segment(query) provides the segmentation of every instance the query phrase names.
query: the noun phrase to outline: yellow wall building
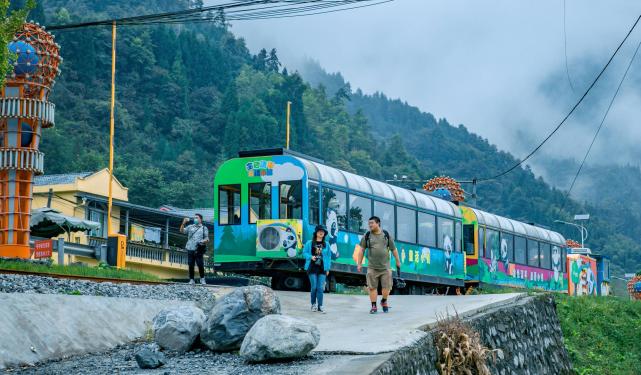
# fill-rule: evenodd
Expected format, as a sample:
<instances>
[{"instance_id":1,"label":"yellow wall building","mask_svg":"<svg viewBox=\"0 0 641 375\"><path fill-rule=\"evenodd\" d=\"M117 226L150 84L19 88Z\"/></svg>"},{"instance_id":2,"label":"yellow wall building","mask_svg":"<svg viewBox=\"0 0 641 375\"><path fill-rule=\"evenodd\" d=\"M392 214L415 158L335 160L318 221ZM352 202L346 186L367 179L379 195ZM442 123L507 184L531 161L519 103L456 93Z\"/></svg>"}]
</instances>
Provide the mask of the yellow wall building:
<instances>
[{"instance_id":1,"label":"yellow wall building","mask_svg":"<svg viewBox=\"0 0 641 375\"><path fill-rule=\"evenodd\" d=\"M112 233L126 234L129 240L127 246L127 268L154 274L164 278L187 278L186 255L181 249L185 241L184 236L177 230L185 213L172 212L128 203L128 190L114 177L113 190ZM109 173L107 168L96 172L74 173L37 176L34 180L32 209L47 207L60 211L64 215L95 221L101 224L101 228L91 233L78 232L70 234L66 241L87 245L105 243L107 236L107 205ZM98 260L77 256L68 256L66 262L81 262L96 266ZM140 228L154 229L150 232L157 234L155 240L140 239ZM53 259L58 260L55 253ZM158 232L162 233L158 239Z\"/></svg>"}]
</instances>

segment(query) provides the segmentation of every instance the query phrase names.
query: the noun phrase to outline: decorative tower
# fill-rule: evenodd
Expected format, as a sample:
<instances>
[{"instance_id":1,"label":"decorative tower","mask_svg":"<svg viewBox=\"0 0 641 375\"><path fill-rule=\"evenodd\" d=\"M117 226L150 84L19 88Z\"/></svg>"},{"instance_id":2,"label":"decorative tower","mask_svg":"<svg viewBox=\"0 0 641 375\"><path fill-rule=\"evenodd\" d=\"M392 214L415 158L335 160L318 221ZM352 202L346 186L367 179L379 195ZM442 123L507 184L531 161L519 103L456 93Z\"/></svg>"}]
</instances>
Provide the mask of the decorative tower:
<instances>
[{"instance_id":1,"label":"decorative tower","mask_svg":"<svg viewBox=\"0 0 641 375\"><path fill-rule=\"evenodd\" d=\"M0 96L0 257L30 258L29 236L30 232L30 216L32 196L32 180L34 175L43 173L43 154L38 149L43 128L48 128L54 126L54 105L47 100L55 79L59 72L58 66L62 60L59 54L59 45L54 42L54 36L46 32L43 27L33 23L25 23L16 34L8 46L9 50L17 55L12 72L8 75Z\"/></svg>"}]
</instances>

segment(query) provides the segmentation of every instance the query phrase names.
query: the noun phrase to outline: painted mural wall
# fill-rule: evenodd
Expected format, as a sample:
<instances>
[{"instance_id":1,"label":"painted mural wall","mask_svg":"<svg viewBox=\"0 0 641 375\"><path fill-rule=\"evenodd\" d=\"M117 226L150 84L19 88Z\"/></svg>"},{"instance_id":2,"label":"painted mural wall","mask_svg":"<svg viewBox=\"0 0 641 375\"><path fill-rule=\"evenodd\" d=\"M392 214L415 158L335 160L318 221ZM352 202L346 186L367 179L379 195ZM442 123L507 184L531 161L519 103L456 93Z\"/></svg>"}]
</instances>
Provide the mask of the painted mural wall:
<instances>
[{"instance_id":1,"label":"painted mural wall","mask_svg":"<svg viewBox=\"0 0 641 375\"><path fill-rule=\"evenodd\" d=\"M594 296L597 295L596 281L597 269L596 261L595 259L585 255L575 254L568 254L567 259L567 265L569 276L569 281L568 294L577 296L586 295Z\"/></svg>"}]
</instances>

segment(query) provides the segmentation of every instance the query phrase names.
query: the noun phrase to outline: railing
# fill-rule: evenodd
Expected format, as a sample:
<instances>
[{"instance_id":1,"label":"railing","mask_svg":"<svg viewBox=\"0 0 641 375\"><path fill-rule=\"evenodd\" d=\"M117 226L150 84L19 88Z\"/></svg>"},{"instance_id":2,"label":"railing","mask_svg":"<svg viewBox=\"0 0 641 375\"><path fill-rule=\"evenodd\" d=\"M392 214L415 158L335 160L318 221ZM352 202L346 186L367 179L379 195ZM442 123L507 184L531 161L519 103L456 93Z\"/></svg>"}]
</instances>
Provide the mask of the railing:
<instances>
[{"instance_id":1,"label":"railing","mask_svg":"<svg viewBox=\"0 0 641 375\"><path fill-rule=\"evenodd\" d=\"M188 264L188 258L186 250L174 249L167 249L135 242L128 241L126 253L127 257L131 257L141 259L148 260L171 266ZM93 247L102 245L107 243L106 239L99 237L89 237L89 246Z\"/></svg>"},{"instance_id":2,"label":"railing","mask_svg":"<svg viewBox=\"0 0 641 375\"><path fill-rule=\"evenodd\" d=\"M14 117L32 119L40 119L43 123L43 127L49 127L54 125L55 109L55 105L50 102L37 99L21 98L0 98L0 118L7 118Z\"/></svg>"}]
</instances>

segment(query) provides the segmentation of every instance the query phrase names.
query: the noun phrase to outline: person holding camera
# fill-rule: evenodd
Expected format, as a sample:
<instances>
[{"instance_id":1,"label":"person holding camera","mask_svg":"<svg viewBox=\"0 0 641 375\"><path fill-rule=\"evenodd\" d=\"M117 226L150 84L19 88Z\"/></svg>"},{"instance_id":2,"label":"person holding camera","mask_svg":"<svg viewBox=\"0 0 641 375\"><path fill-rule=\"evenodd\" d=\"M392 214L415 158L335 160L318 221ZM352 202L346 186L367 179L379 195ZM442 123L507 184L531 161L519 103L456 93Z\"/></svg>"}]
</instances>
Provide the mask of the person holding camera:
<instances>
[{"instance_id":1,"label":"person holding camera","mask_svg":"<svg viewBox=\"0 0 641 375\"><path fill-rule=\"evenodd\" d=\"M209 242L208 229L203 223L203 218L201 214L195 214L192 224L184 226L190 222L190 218L184 218L179 231L187 235L187 242L185 247L188 255L189 279L189 284L195 284L194 277L194 267L196 262L198 266L201 284L206 285L205 277L204 262L203 256L207 249L207 243Z\"/></svg>"},{"instance_id":2,"label":"person holding camera","mask_svg":"<svg viewBox=\"0 0 641 375\"><path fill-rule=\"evenodd\" d=\"M307 272L309 277L311 287L310 291L311 303L311 310L324 313L323 306L323 296L326 278L328 276L331 265L331 252L326 238L328 233L324 226L318 225L315 229L311 240L307 241L303 250L303 254L306 261L304 268Z\"/></svg>"}]
</instances>

